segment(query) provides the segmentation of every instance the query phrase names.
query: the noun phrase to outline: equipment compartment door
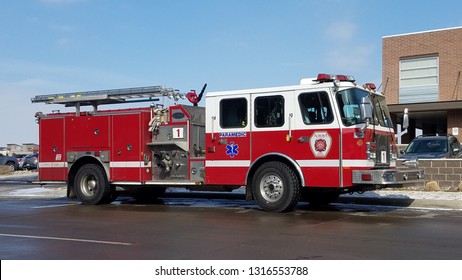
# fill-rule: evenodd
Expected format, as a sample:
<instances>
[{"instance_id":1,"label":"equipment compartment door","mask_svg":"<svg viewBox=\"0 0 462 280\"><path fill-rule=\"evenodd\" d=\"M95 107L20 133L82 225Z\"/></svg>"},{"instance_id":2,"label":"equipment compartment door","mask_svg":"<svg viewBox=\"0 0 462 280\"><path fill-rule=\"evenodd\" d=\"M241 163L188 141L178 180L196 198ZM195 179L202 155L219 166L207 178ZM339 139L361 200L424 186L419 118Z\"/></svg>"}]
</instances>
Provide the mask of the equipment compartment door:
<instances>
[{"instance_id":1,"label":"equipment compartment door","mask_svg":"<svg viewBox=\"0 0 462 280\"><path fill-rule=\"evenodd\" d=\"M138 112L134 114L116 115L112 116L112 138L111 136L112 145L111 164L111 181L140 181L143 164L141 144L141 130L143 127L141 124L141 116Z\"/></svg>"},{"instance_id":2,"label":"equipment compartment door","mask_svg":"<svg viewBox=\"0 0 462 280\"><path fill-rule=\"evenodd\" d=\"M40 143L39 180L43 181L62 181L66 180L68 170L66 160L66 152L64 149L64 118L56 118L54 119L44 119L40 120L40 128L39 126Z\"/></svg>"}]
</instances>

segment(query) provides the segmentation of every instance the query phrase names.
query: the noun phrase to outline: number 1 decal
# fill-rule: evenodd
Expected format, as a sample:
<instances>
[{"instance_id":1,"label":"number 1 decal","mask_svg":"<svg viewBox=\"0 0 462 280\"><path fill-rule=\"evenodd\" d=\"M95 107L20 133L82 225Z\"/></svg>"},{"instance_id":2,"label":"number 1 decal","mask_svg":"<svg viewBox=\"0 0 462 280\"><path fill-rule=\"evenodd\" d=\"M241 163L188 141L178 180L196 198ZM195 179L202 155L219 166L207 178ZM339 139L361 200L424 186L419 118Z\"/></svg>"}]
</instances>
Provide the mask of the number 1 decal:
<instances>
[{"instance_id":1,"label":"number 1 decal","mask_svg":"<svg viewBox=\"0 0 462 280\"><path fill-rule=\"evenodd\" d=\"M182 138L184 138L184 128L182 127L178 128L173 128L173 138L177 139Z\"/></svg>"}]
</instances>

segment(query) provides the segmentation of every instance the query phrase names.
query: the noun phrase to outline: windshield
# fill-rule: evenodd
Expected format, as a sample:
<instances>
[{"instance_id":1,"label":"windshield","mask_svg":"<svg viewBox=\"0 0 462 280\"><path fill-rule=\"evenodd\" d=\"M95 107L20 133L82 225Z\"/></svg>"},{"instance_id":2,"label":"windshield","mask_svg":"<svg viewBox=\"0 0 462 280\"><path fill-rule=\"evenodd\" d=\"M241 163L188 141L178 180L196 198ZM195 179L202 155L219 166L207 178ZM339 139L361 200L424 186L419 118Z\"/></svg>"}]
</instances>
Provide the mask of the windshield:
<instances>
[{"instance_id":1,"label":"windshield","mask_svg":"<svg viewBox=\"0 0 462 280\"><path fill-rule=\"evenodd\" d=\"M369 95L369 92L356 88L350 88L350 89L339 91L336 95L336 97L342 121L345 126L350 126L361 123L364 123L365 121L361 119L361 113L360 109L361 99L364 97L368 97L372 105L373 111L373 117L372 124L391 128L393 127L389 113L386 103L385 98L382 96L374 94Z\"/></svg>"},{"instance_id":2,"label":"windshield","mask_svg":"<svg viewBox=\"0 0 462 280\"><path fill-rule=\"evenodd\" d=\"M448 144L446 140L444 139L419 139L421 140L416 140L411 142L407 148L405 152L406 154L427 153L446 153L448 150Z\"/></svg>"}]
</instances>

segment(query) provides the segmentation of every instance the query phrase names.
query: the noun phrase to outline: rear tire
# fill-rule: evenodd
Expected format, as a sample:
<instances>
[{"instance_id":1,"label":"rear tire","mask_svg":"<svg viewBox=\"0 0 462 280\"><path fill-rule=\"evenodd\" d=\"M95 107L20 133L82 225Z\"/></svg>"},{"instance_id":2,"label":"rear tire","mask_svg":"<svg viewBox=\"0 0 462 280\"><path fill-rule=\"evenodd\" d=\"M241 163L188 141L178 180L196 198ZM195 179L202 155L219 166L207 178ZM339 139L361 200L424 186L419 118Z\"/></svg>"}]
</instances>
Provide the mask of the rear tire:
<instances>
[{"instance_id":1,"label":"rear tire","mask_svg":"<svg viewBox=\"0 0 462 280\"><path fill-rule=\"evenodd\" d=\"M83 204L87 204L92 205L109 203L114 196L115 188L110 186L105 173L102 167L96 164L88 164L83 166L77 171L74 185L77 196Z\"/></svg>"},{"instance_id":2,"label":"rear tire","mask_svg":"<svg viewBox=\"0 0 462 280\"><path fill-rule=\"evenodd\" d=\"M298 178L293 170L283 163L275 161L265 163L258 168L252 181L252 191L254 198L259 206L266 211L277 212L282 212L292 210L297 204L300 198L300 184Z\"/></svg>"}]
</instances>

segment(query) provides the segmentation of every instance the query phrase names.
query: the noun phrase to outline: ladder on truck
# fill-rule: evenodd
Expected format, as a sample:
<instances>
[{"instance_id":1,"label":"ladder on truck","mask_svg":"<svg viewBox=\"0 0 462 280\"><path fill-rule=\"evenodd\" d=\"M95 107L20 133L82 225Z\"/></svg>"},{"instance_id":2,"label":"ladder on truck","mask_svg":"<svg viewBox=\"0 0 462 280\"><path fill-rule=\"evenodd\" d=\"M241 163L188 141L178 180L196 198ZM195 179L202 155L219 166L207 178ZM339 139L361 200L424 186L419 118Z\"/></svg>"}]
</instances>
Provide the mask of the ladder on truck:
<instances>
[{"instance_id":1,"label":"ladder on truck","mask_svg":"<svg viewBox=\"0 0 462 280\"><path fill-rule=\"evenodd\" d=\"M171 88L165 88L161 86L150 86L148 87L140 87L93 91L64 93L58 94L38 95L31 99L31 103L60 104L64 105L67 107L76 107L76 111L77 115L80 115L80 106L93 106L95 113L99 105L126 103L141 102L150 102L159 101L159 97L167 97L178 101L180 98L185 100L185 95Z\"/></svg>"}]
</instances>

